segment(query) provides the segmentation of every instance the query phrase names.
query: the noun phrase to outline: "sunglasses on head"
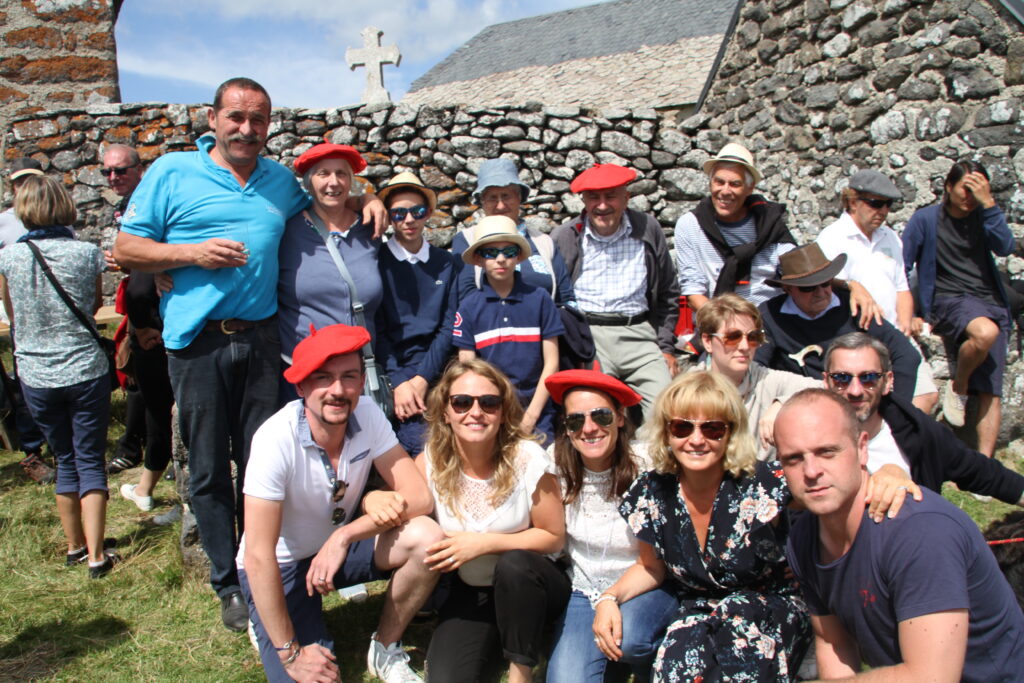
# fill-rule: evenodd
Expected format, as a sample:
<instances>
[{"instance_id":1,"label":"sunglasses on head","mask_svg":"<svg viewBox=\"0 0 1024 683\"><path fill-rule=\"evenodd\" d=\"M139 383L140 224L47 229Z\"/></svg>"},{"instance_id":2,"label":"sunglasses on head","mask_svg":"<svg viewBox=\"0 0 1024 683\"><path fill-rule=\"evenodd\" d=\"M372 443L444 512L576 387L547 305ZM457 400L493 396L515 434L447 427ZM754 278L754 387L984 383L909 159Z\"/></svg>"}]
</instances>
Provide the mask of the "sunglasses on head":
<instances>
[{"instance_id":1,"label":"sunglasses on head","mask_svg":"<svg viewBox=\"0 0 1024 683\"><path fill-rule=\"evenodd\" d=\"M521 253L521 248L517 245L509 245L501 248L495 247L481 247L476 250L476 253L485 259L489 260L498 258L499 255L502 255L509 259L515 258Z\"/></svg>"},{"instance_id":2,"label":"sunglasses on head","mask_svg":"<svg viewBox=\"0 0 1024 683\"><path fill-rule=\"evenodd\" d=\"M725 437L730 427L729 423L721 420L691 420L679 418L673 418L668 422L669 432L673 437L683 439L690 437L698 426L704 438L711 440L718 441Z\"/></svg>"},{"instance_id":3,"label":"sunglasses on head","mask_svg":"<svg viewBox=\"0 0 1024 683\"><path fill-rule=\"evenodd\" d=\"M799 286L797 288L800 292L807 293L811 293L821 288L827 288L831 287L831 281L826 282L815 285Z\"/></svg>"},{"instance_id":4,"label":"sunglasses on head","mask_svg":"<svg viewBox=\"0 0 1024 683\"><path fill-rule=\"evenodd\" d=\"M855 377L857 378L861 385L867 388L872 387L880 381L885 374L881 372L864 372L857 375L846 372L831 372L827 375L835 385L845 387L849 385Z\"/></svg>"},{"instance_id":5,"label":"sunglasses on head","mask_svg":"<svg viewBox=\"0 0 1024 683\"><path fill-rule=\"evenodd\" d=\"M719 339L725 347L730 348L738 346L741 340L745 337L749 346L755 346L764 344L767 340L766 330L761 329L744 332L739 330L731 330L725 333L716 333L708 335Z\"/></svg>"},{"instance_id":6,"label":"sunglasses on head","mask_svg":"<svg viewBox=\"0 0 1024 683\"><path fill-rule=\"evenodd\" d=\"M344 497L347 490L348 484L344 480L336 479L332 486L332 502L336 503L340 503ZM334 509L332 513L332 524L336 526L340 524L344 521L346 514L345 508L339 506Z\"/></svg>"},{"instance_id":7,"label":"sunglasses on head","mask_svg":"<svg viewBox=\"0 0 1024 683\"><path fill-rule=\"evenodd\" d=\"M392 222L397 223L401 223L406 219L407 215L411 215L414 220L419 220L424 218L428 212L428 206L420 204L410 207L397 207L389 210L389 215Z\"/></svg>"},{"instance_id":8,"label":"sunglasses on head","mask_svg":"<svg viewBox=\"0 0 1024 683\"><path fill-rule=\"evenodd\" d=\"M874 209L891 208L893 201L892 199L886 199L870 198L858 197L858 199L870 207Z\"/></svg>"},{"instance_id":9,"label":"sunglasses on head","mask_svg":"<svg viewBox=\"0 0 1024 683\"><path fill-rule=\"evenodd\" d=\"M574 433L581 431L585 424L586 417L589 415L592 421L599 426L603 428L608 428L613 424L615 417L614 411L609 408L599 408L586 412L576 412L566 414L564 420L567 432Z\"/></svg>"},{"instance_id":10,"label":"sunglasses on head","mask_svg":"<svg viewBox=\"0 0 1024 683\"><path fill-rule=\"evenodd\" d=\"M482 411L488 414L493 414L500 410L502 406L502 399L499 395L487 394L476 396L465 394L454 394L449 397L449 403L452 409L458 414L463 414L469 411L472 407L474 402L478 403Z\"/></svg>"},{"instance_id":11,"label":"sunglasses on head","mask_svg":"<svg viewBox=\"0 0 1024 683\"><path fill-rule=\"evenodd\" d=\"M137 166L137 163L132 165L123 167L109 167L111 168L103 167L103 174L107 176L111 174L118 176L122 176L126 174L129 170Z\"/></svg>"}]
</instances>

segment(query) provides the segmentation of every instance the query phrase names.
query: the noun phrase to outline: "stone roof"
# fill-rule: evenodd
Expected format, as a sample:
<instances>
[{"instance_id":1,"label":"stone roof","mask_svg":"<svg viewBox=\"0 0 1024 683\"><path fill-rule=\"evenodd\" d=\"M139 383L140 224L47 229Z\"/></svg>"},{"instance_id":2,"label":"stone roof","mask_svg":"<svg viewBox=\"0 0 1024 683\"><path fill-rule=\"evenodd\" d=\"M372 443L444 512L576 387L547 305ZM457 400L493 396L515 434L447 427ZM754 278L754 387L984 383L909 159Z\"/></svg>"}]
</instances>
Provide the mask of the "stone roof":
<instances>
[{"instance_id":1,"label":"stone roof","mask_svg":"<svg viewBox=\"0 0 1024 683\"><path fill-rule=\"evenodd\" d=\"M491 106L537 101L547 104L574 104L592 107L677 106L696 103L734 16L738 0L620 0L489 26L413 83L403 101L412 104L446 105L460 103Z\"/></svg>"}]
</instances>

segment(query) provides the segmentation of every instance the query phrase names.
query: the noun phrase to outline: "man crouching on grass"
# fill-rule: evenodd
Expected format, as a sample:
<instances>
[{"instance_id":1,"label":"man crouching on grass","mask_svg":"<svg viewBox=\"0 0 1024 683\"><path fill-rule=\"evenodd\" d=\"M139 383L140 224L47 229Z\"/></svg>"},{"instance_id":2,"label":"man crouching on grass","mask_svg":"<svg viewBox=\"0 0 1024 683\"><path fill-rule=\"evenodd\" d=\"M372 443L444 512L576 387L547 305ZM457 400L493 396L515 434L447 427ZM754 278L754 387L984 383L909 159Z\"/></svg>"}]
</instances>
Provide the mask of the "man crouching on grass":
<instances>
[{"instance_id":1,"label":"man crouching on grass","mask_svg":"<svg viewBox=\"0 0 1024 683\"><path fill-rule=\"evenodd\" d=\"M322 618L322 596L339 587L391 577L377 631L372 637L368 657L369 672L387 682L422 681L411 669L399 641L408 623L433 590L438 576L424 565L424 549L445 537L435 522L427 517L433 507L427 486L412 460L399 445L385 414L369 400L360 400L365 378L361 348L371 340L366 329L338 324L312 331L293 351L293 363L283 376L295 385L300 399L287 404L255 432L244 484L244 506L247 523L236 561L268 681L340 681L331 639ZM363 515L357 511L372 463L392 492L374 497Z\"/></svg>"}]
</instances>

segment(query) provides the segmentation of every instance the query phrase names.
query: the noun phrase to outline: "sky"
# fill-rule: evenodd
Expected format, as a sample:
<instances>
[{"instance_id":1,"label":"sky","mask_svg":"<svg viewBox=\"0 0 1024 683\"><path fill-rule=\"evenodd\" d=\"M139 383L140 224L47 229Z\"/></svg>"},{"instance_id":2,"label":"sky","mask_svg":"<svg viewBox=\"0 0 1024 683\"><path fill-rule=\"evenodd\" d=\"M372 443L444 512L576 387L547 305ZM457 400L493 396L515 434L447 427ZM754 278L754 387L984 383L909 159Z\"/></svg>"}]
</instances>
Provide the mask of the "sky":
<instances>
[{"instance_id":1,"label":"sky","mask_svg":"<svg viewBox=\"0 0 1024 683\"><path fill-rule=\"evenodd\" d=\"M384 83L393 100L398 102L414 80L488 25L595 3L595 0L361 0L175 0L168 2L125 0L115 27L122 102L209 103L218 84L234 76L250 76L268 89L275 106L325 108L359 104L366 79L366 69L350 70L345 60L345 49L362 47L361 29L371 25L383 30L382 46L397 45L402 55L400 67L384 66Z\"/></svg>"}]
</instances>

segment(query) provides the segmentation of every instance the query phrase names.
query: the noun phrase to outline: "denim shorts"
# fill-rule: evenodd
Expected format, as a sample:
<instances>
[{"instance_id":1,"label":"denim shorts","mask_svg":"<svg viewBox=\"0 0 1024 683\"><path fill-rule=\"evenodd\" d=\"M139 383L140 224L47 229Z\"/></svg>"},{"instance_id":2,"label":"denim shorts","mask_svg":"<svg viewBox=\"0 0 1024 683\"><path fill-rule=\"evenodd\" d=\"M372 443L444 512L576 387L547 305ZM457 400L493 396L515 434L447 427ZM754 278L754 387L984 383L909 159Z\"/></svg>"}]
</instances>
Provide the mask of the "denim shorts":
<instances>
[{"instance_id":1,"label":"denim shorts","mask_svg":"<svg viewBox=\"0 0 1024 683\"><path fill-rule=\"evenodd\" d=\"M997 324L1000 330L997 339L990 349L987 356L980 366L971 374L968 384L968 393L979 393L1000 396L1002 392L1003 376L1005 370L1010 324L1009 313L1004 307L986 302L966 294L957 296L936 298L932 308L932 325L934 333L954 341L957 346L962 342L966 328L971 321L978 318L988 318Z\"/></svg>"}]
</instances>

